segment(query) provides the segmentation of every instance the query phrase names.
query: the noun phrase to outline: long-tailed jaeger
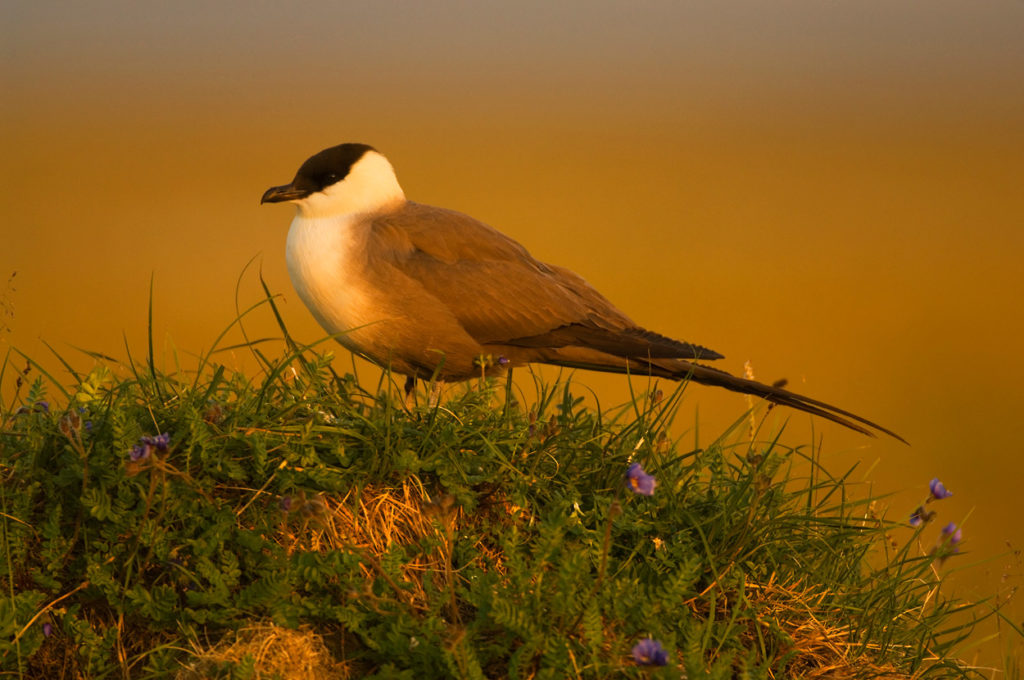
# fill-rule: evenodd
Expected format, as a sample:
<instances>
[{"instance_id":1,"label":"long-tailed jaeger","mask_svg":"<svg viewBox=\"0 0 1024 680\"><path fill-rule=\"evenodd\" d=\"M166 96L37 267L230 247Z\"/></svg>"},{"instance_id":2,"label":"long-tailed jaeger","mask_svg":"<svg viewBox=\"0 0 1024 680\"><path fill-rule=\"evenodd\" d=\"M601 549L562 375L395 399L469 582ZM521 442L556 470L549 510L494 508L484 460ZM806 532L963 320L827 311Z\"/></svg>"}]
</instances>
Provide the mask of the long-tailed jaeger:
<instances>
[{"instance_id":1,"label":"long-tailed jaeger","mask_svg":"<svg viewBox=\"0 0 1024 680\"><path fill-rule=\"evenodd\" d=\"M902 440L898 435L864 418L821 401L733 375L698 362L723 358L711 349L669 338L639 326L573 271L535 260L522 245L491 227L463 213L408 201L388 160L369 145L348 143L323 150L304 161L291 183L266 190L260 203L292 202L298 208L287 237L287 265L293 285L318 322L347 348L377 364L413 378L459 381L533 362L608 372L654 376L718 386L818 415L868 435L874 429Z\"/></svg>"}]
</instances>

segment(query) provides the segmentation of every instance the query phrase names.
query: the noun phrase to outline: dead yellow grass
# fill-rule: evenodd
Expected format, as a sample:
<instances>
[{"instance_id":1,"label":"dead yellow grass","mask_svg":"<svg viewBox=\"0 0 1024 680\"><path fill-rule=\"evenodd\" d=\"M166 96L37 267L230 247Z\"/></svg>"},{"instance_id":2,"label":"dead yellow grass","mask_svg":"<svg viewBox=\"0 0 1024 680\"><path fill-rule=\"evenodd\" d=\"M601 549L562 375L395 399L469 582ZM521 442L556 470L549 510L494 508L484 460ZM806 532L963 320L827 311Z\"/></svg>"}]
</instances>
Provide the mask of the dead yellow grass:
<instances>
[{"instance_id":1,"label":"dead yellow grass","mask_svg":"<svg viewBox=\"0 0 1024 680\"><path fill-rule=\"evenodd\" d=\"M339 500L324 496L293 498L292 510L277 539L288 551L303 550L315 551L342 550L359 553L368 582L379 576L390 582L397 595L413 607L426 607L427 595L423 587L423 578L429 578L436 589L448 589L454 577L451 560L451 551L460 527L465 522L485 522L492 526L499 522L507 524L523 518L526 512L499 499L497 494L468 518L449 495L431 499L423 488L407 480L397 487L367 487L349 492ZM401 580L412 587L400 587L381 566L381 558L394 547L421 543L432 546L403 561ZM481 543L476 546L478 554L486 558L489 567L501 570L502 558L491 545Z\"/></svg>"},{"instance_id":2,"label":"dead yellow grass","mask_svg":"<svg viewBox=\"0 0 1024 680\"><path fill-rule=\"evenodd\" d=\"M877 645L853 638L850 627L836 625L828 620L830 613L827 609L829 591L817 586L806 586L800 583L780 584L772 577L766 584L748 582L742 595L758 612L756 624L766 629L773 626L785 632L792 642L791 647L781 653L791 653L792 657L786 666L788 677L810 680L856 680L868 678L875 680L913 680L916 676L899 672L891 665L873 663L871 656ZM696 597L689 602L691 609L700 616L709 615L706 598ZM728 616L728 600L740 595L736 593L720 593L718 616ZM756 644L757 633L752 629L747 631L750 644Z\"/></svg>"},{"instance_id":3,"label":"dead yellow grass","mask_svg":"<svg viewBox=\"0 0 1024 680\"><path fill-rule=\"evenodd\" d=\"M227 636L211 648L196 650L194 661L177 673L176 680L204 680L215 677L217 664L251 662L255 671L254 679L277 678L284 680L346 680L352 676L348 665L333 658L320 636L305 626L292 630L267 623L250 626Z\"/></svg>"}]
</instances>

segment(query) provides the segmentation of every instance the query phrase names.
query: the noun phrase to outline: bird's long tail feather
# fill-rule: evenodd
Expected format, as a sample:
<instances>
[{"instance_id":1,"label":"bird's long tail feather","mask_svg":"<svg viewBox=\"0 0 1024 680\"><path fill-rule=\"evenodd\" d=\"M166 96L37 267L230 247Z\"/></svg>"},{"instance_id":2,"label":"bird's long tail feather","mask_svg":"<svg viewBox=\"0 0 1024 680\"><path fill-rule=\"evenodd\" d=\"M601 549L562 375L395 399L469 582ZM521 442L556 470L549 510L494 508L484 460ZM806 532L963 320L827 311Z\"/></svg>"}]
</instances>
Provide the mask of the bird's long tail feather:
<instances>
[{"instance_id":1,"label":"bird's long tail feather","mask_svg":"<svg viewBox=\"0 0 1024 680\"><path fill-rule=\"evenodd\" d=\"M650 360L632 359L628 361L602 361L588 351L589 357L575 357L563 350L554 356L544 357L547 363L568 367L624 374L649 375L677 380L689 380L701 384L721 387L733 391L763 398L772 403L789 407L828 419L855 431L871 436L875 436L874 430L888 435L904 443L909 443L898 434L867 419L833 405L777 387L738 377L714 368L682 360Z\"/></svg>"}]
</instances>

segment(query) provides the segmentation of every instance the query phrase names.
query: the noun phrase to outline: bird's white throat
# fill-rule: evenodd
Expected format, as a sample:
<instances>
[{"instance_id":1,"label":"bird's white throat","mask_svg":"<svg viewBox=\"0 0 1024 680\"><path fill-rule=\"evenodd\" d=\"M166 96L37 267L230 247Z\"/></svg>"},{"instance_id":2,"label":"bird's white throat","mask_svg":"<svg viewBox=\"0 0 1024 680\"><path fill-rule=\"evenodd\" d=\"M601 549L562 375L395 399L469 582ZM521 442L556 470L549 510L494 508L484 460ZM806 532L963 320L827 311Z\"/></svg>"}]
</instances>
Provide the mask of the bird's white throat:
<instances>
[{"instance_id":1,"label":"bird's white throat","mask_svg":"<svg viewBox=\"0 0 1024 680\"><path fill-rule=\"evenodd\" d=\"M366 316L367 308L363 277L358 262L366 238L365 223L350 215L337 215L329 217L308 217L298 214L293 221L287 237L286 254L287 267L293 284L300 297L323 327L331 333L340 333L370 322ZM344 345L349 346L344 335L337 339Z\"/></svg>"},{"instance_id":2,"label":"bird's white throat","mask_svg":"<svg viewBox=\"0 0 1024 680\"><path fill-rule=\"evenodd\" d=\"M295 202L300 217L309 218L349 215L365 215L386 212L399 207L407 201L390 162L382 155L375 151L369 151L354 163L344 179Z\"/></svg>"}]
</instances>

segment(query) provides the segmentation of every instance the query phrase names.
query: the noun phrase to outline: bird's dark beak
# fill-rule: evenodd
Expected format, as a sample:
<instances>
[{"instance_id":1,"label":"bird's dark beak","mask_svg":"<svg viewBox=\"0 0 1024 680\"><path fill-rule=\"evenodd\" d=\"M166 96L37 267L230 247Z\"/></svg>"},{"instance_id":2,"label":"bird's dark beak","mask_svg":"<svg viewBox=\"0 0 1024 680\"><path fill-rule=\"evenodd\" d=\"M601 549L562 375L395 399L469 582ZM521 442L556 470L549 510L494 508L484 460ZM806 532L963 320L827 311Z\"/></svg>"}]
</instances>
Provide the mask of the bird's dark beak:
<instances>
[{"instance_id":1,"label":"bird's dark beak","mask_svg":"<svg viewBox=\"0 0 1024 680\"><path fill-rule=\"evenodd\" d=\"M290 201L305 198L310 192L297 188L292 184L278 186L269 188L262 196L260 203L273 203Z\"/></svg>"}]
</instances>

